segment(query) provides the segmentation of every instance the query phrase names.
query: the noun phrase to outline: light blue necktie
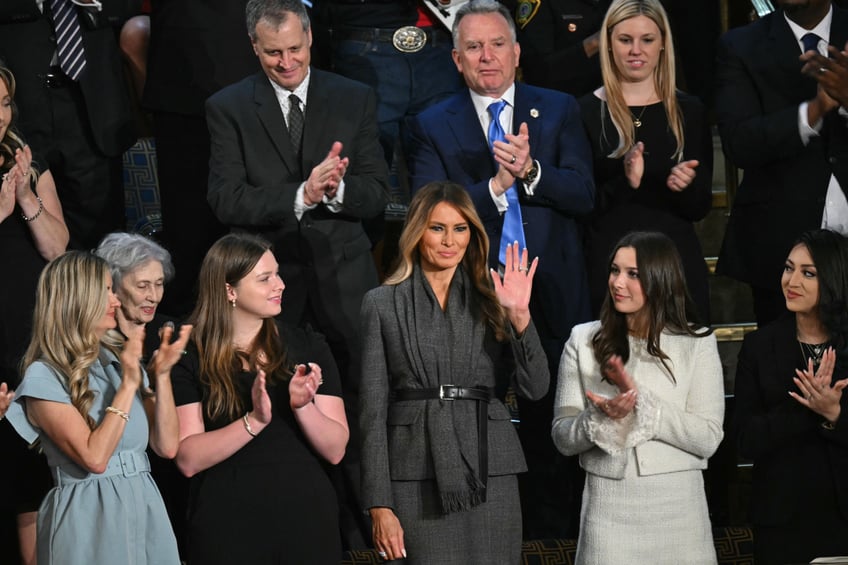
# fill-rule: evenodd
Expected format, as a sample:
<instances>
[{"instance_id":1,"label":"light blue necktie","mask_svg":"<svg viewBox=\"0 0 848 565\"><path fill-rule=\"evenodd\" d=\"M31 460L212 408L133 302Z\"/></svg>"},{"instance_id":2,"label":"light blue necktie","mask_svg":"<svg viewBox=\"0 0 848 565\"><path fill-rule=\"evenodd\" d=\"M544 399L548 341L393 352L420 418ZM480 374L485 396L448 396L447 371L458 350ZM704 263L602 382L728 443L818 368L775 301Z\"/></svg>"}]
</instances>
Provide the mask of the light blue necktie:
<instances>
[{"instance_id":1,"label":"light blue necktie","mask_svg":"<svg viewBox=\"0 0 848 565\"><path fill-rule=\"evenodd\" d=\"M70 0L51 0L50 6L56 35L58 58L61 70L71 79L77 81L85 68L86 62L80 24L77 18L76 8Z\"/></svg>"},{"instance_id":2,"label":"light blue necktie","mask_svg":"<svg viewBox=\"0 0 848 565\"><path fill-rule=\"evenodd\" d=\"M509 208L505 211L499 251L499 262L505 266L506 247L518 240L520 251L526 247L520 206L516 187L514 183L505 193ZM505 141L505 134L499 120L502 110L506 105L506 101L500 100L489 105L488 110L491 116L491 120L488 130L489 145L493 148L494 141Z\"/></svg>"}]
</instances>

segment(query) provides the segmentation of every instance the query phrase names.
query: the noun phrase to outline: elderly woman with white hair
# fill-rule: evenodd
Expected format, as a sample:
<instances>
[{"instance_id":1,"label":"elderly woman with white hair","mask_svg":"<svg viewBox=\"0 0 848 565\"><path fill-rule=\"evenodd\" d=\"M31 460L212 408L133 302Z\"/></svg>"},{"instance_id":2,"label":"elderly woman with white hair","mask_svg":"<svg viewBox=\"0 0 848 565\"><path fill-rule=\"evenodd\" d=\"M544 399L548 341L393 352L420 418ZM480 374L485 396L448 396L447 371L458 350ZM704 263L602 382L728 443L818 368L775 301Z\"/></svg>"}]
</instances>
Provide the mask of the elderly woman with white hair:
<instances>
[{"instance_id":1,"label":"elderly woman with white hair","mask_svg":"<svg viewBox=\"0 0 848 565\"><path fill-rule=\"evenodd\" d=\"M121 308L117 311L118 329L125 335L130 335L133 325L148 325L144 346L144 362L159 345L159 331L163 325L173 321L156 311L163 297L165 283L173 278L174 269L169 252L150 238L137 234L115 232L104 237L95 252L109 264L115 293L121 302Z\"/></svg>"}]
</instances>

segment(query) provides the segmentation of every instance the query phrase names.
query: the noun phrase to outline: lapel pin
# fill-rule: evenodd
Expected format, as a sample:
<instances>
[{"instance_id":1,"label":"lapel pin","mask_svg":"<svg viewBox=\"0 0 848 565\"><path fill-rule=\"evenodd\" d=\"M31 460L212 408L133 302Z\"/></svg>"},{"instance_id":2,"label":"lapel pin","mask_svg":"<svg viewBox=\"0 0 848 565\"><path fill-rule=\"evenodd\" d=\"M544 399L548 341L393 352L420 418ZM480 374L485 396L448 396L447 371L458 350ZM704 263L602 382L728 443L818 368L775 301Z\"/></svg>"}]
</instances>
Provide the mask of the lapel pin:
<instances>
[{"instance_id":1,"label":"lapel pin","mask_svg":"<svg viewBox=\"0 0 848 565\"><path fill-rule=\"evenodd\" d=\"M530 111L530 116L533 118L538 118L540 114L538 110L536 108L532 108Z\"/></svg>"}]
</instances>

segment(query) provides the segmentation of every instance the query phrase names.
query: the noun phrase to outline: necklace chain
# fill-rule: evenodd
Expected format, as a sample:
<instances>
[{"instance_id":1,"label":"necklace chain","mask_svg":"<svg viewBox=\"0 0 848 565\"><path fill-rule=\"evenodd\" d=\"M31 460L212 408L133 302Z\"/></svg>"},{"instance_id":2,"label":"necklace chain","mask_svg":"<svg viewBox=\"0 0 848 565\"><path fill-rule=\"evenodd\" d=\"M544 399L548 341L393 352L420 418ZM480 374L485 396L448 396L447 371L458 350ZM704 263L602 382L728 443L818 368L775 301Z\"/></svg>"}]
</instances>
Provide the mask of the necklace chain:
<instances>
[{"instance_id":1,"label":"necklace chain","mask_svg":"<svg viewBox=\"0 0 848 565\"><path fill-rule=\"evenodd\" d=\"M818 366L820 363L828 342L817 344L809 344L798 340L804 362L806 363L808 359L812 359L814 366Z\"/></svg>"},{"instance_id":2,"label":"necklace chain","mask_svg":"<svg viewBox=\"0 0 848 565\"><path fill-rule=\"evenodd\" d=\"M646 106L643 106L641 112L640 112L638 117L633 114L632 110L630 111L631 115L633 118L633 123L636 128L640 128L642 124L642 123L641 119L645 112L648 105L644 105Z\"/></svg>"}]
</instances>

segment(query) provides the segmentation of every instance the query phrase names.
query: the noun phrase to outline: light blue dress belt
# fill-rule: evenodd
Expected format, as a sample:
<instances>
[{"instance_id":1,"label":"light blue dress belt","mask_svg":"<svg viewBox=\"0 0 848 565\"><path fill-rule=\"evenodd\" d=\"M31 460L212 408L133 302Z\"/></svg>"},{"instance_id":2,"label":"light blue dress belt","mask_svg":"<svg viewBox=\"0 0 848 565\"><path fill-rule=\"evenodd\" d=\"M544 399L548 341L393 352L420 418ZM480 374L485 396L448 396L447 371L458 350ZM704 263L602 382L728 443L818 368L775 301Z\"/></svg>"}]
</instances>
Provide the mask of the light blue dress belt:
<instances>
[{"instance_id":1,"label":"light blue dress belt","mask_svg":"<svg viewBox=\"0 0 848 565\"><path fill-rule=\"evenodd\" d=\"M126 451L115 453L110 459L105 471L99 474L90 473L75 465L67 465L51 467L51 471L56 487L65 485L119 475L130 477L143 472L149 472L151 467L146 452Z\"/></svg>"}]
</instances>

